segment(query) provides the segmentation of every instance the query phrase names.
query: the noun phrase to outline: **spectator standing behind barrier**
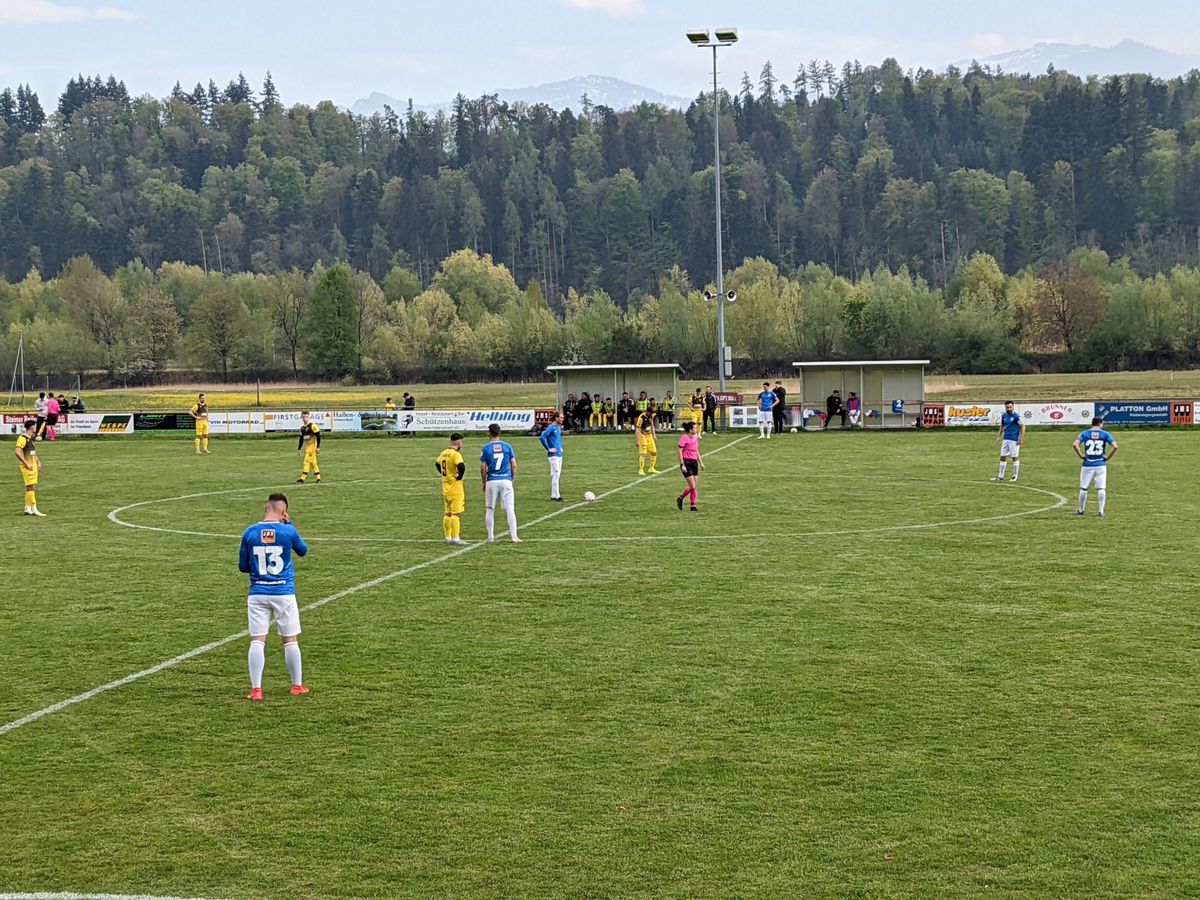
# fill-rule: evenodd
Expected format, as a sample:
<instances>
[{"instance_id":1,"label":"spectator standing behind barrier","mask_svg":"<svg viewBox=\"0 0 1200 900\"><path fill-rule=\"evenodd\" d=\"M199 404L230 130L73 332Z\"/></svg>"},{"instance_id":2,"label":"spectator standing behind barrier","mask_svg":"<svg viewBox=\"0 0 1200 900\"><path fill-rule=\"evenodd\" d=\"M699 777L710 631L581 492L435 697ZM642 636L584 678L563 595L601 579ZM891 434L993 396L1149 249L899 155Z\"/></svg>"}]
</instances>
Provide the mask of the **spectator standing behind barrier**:
<instances>
[{"instance_id":1,"label":"spectator standing behind barrier","mask_svg":"<svg viewBox=\"0 0 1200 900\"><path fill-rule=\"evenodd\" d=\"M81 396L77 394L73 399L70 409L71 412L81 414L86 412L86 406Z\"/></svg>"},{"instance_id":2,"label":"spectator standing behind barrier","mask_svg":"<svg viewBox=\"0 0 1200 900\"><path fill-rule=\"evenodd\" d=\"M855 392L851 391L847 403L847 408L851 428L863 427L862 413L861 400Z\"/></svg>"},{"instance_id":3,"label":"spectator standing behind barrier","mask_svg":"<svg viewBox=\"0 0 1200 900\"><path fill-rule=\"evenodd\" d=\"M35 427L34 440L41 439L45 425L47 405L46 396L45 392L39 392L37 399L34 401L35 419Z\"/></svg>"},{"instance_id":4,"label":"spectator standing behind barrier","mask_svg":"<svg viewBox=\"0 0 1200 900\"><path fill-rule=\"evenodd\" d=\"M627 425L632 427L635 411L634 401L629 396L628 392L623 392L620 400L618 401L616 413L617 427L618 430L625 430Z\"/></svg>"},{"instance_id":5,"label":"spectator standing behind barrier","mask_svg":"<svg viewBox=\"0 0 1200 900\"><path fill-rule=\"evenodd\" d=\"M823 426L823 430L828 428L834 416L837 415L841 417L841 427L846 428L846 411L838 390L834 390L827 398L826 403L826 418Z\"/></svg>"},{"instance_id":6,"label":"spectator standing behind barrier","mask_svg":"<svg viewBox=\"0 0 1200 900\"><path fill-rule=\"evenodd\" d=\"M385 411L396 411L396 405L392 397L387 397L385 400Z\"/></svg>"},{"instance_id":7,"label":"spectator standing behind barrier","mask_svg":"<svg viewBox=\"0 0 1200 900\"><path fill-rule=\"evenodd\" d=\"M412 410L416 408L416 404L415 397L411 394L407 392L403 392L403 408L406 410Z\"/></svg>"},{"instance_id":8,"label":"spectator standing behind barrier","mask_svg":"<svg viewBox=\"0 0 1200 900\"><path fill-rule=\"evenodd\" d=\"M786 390L783 386L781 381L777 379L773 391L778 398L778 403L773 408L773 431L777 434L782 434L784 430L785 414Z\"/></svg>"},{"instance_id":9,"label":"spectator standing behind barrier","mask_svg":"<svg viewBox=\"0 0 1200 900\"><path fill-rule=\"evenodd\" d=\"M716 396L712 393L711 388L706 386L704 396L703 425L703 430L714 434L716 430L715 423L715 414L718 406Z\"/></svg>"}]
</instances>

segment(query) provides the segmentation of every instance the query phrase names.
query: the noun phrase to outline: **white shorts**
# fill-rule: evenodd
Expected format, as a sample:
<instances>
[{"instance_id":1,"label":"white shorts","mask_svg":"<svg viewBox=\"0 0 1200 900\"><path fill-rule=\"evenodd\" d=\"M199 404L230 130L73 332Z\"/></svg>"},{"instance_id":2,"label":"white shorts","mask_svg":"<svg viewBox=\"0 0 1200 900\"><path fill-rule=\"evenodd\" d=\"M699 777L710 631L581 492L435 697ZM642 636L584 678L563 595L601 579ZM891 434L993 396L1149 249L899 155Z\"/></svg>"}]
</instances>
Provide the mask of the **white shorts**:
<instances>
[{"instance_id":1,"label":"white shorts","mask_svg":"<svg viewBox=\"0 0 1200 900\"><path fill-rule=\"evenodd\" d=\"M1105 490L1106 486L1107 466L1095 466L1091 467L1081 467L1080 474L1080 490L1087 490L1092 484L1099 490Z\"/></svg>"},{"instance_id":2,"label":"white shorts","mask_svg":"<svg viewBox=\"0 0 1200 900\"><path fill-rule=\"evenodd\" d=\"M773 416L772 411L766 410L758 410L758 425L762 426L773 425Z\"/></svg>"},{"instance_id":3,"label":"white shorts","mask_svg":"<svg viewBox=\"0 0 1200 900\"><path fill-rule=\"evenodd\" d=\"M1002 440L1000 448L1000 457L1010 457L1015 459L1019 457L1020 447L1020 442L1009 440Z\"/></svg>"},{"instance_id":4,"label":"white shorts","mask_svg":"<svg viewBox=\"0 0 1200 900\"><path fill-rule=\"evenodd\" d=\"M489 480L486 485L485 494L485 504L488 509L494 509L499 501L500 507L506 510L512 508L514 499L513 483L508 480Z\"/></svg>"},{"instance_id":5,"label":"white shorts","mask_svg":"<svg viewBox=\"0 0 1200 900\"><path fill-rule=\"evenodd\" d=\"M261 636L269 633L271 622L275 621L279 636L288 637L299 635L301 631L298 608L295 595L249 595L248 600L248 609L249 631L252 636Z\"/></svg>"},{"instance_id":6,"label":"white shorts","mask_svg":"<svg viewBox=\"0 0 1200 900\"><path fill-rule=\"evenodd\" d=\"M849 421L852 427L857 427L860 421L861 415L861 410L850 410L848 413Z\"/></svg>"}]
</instances>

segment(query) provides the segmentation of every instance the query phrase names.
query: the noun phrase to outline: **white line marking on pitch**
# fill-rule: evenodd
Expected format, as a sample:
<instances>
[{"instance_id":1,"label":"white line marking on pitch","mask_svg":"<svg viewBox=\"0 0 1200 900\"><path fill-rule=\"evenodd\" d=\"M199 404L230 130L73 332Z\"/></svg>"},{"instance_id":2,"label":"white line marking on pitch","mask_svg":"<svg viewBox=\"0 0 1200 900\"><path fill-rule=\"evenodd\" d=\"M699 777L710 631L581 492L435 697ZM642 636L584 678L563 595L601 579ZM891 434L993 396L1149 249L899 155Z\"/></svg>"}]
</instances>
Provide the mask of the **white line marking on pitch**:
<instances>
[{"instance_id":1,"label":"white line marking on pitch","mask_svg":"<svg viewBox=\"0 0 1200 900\"><path fill-rule=\"evenodd\" d=\"M100 893L42 892L32 893L0 893L0 900L202 900L202 898L186 898L139 894L133 895Z\"/></svg>"},{"instance_id":2,"label":"white line marking on pitch","mask_svg":"<svg viewBox=\"0 0 1200 900\"><path fill-rule=\"evenodd\" d=\"M992 516L926 523L880 526L854 529L710 535L700 534L654 535L624 535L538 538L535 543L597 543L655 541L712 541L843 536L983 524L1035 515L1061 508L1070 500L1057 492L1025 485L1015 485L1017 489L1044 494L1057 500L1054 504L1030 510ZM180 535L239 540L240 535L200 532L141 525L124 521L118 517L119 513L135 507L235 492L267 489L263 488L244 488L143 501L118 508L109 513L108 518L116 524L126 527ZM342 542L396 544L438 544L444 541L432 538L387 538L333 536L307 538L311 542ZM992 481L959 480L953 483L991 485ZM900 479L888 483L901 484L925 479ZM576 503L567 509L577 508L584 503ZM568 510L562 509L550 514L555 515Z\"/></svg>"},{"instance_id":3,"label":"white line marking on pitch","mask_svg":"<svg viewBox=\"0 0 1200 900\"><path fill-rule=\"evenodd\" d=\"M58 702L1 726L0 736L74 705L87 701L98 695L152 675L237 640L249 637L249 631L243 630L121 678ZM432 559L359 584L335 593L302 607L300 611L309 611L357 593L458 557L488 545L485 543L475 543ZM523 528L532 527L586 505L586 501L580 501L548 513L525 524ZM612 489L599 495L597 501L645 483L673 470L664 470L657 475L647 476ZM708 455L714 455L747 439L749 434L713 450ZM213 493L233 493L239 491L260 490L264 488L245 488ZM187 499L194 495L177 499Z\"/></svg>"}]
</instances>

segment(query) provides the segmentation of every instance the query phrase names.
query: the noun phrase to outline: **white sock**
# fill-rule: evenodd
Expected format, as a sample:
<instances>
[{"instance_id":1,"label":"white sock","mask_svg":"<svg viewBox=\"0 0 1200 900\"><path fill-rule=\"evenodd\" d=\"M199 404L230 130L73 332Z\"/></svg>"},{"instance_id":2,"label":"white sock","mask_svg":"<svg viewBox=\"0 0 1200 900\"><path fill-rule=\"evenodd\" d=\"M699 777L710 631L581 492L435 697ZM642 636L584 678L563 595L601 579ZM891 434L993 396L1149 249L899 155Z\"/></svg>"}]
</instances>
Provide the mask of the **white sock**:
<instances>
[{"instance_id":1,"label":"white sock","mask_svg":"<svg viewBox=\"0 0 1200 900\"><path fill-rule=\"evenodd\" d=\"M1105 510L1106 498L1106 489L1098 489L1098 513L1103 514Z\"/></svg>"},{"instance_id":2,"label":"white sock","mask_svg":"<svg viewBox=\"0 0 1200 900\"><path fill-rule=\"evenodd\" d=\"M1002 478L1005 476L1007 465L1007 460L1000 460L999 467L998 478Z\"/></svg>"},{"instance_id":3,"label":"white sock","mask_svg":"<svg viewBox=\"0 0 1200 900\"><path fill-rule=\"evenodd\" d=\"M1019 460L1013 460L1013 479L1016 480L1019 474Z\"/></svg>"},{"instance_id":4,"label":"white sock","mask_svg":"<svg viewBox=\"0 0 1200 900\"><path fill-rule=\"evenodd\" d=\"M510 536L514 540L518 538L517 531L517 516L515 510L515 502L506 511Z\"/></svg>"},{"instance_id":5,"label":"white sock","mask_svg":"<svg viewBox=\"0 0 1200 900\"><path fill-rule=\"evenodd\" d=\"M1078 511L1082 512L1085 510L1088 493L1086 489L1081 489L1079 492L1079 502Z\"/></svg>"},{"instance_id":6,"label":"white sock","mask_svg":"<svg viewBox=\"0 0 1200 900\"><path fill-rule=\"evenodd\" d=\"M248 657L250 679L252 688L261 688L262 675L265 665L265 653L264 642L251 640Z\"/></svg>"},{"instance_id":7,"label":"white sock","mask_svg":"<svg viewBox=\"0 0 1200 900\"><path fill-rule=\"evenodd\" d=\"M494 509L491 507L487 507L485 513L485 522L488 541L494 540Z\"/></svg>"},{"instance_id":8,"label":"white sock","mask_svg":"<svg viewBox=\"0 0 1200 900\"><path fill-rule=\"evenodd\" d=\"M291 642L284 645L284 650L285 662L289 672L293 685L299 685L303 684L302 677L302 661L300 648L298 642Z\"/></svg>"}]
</instances>

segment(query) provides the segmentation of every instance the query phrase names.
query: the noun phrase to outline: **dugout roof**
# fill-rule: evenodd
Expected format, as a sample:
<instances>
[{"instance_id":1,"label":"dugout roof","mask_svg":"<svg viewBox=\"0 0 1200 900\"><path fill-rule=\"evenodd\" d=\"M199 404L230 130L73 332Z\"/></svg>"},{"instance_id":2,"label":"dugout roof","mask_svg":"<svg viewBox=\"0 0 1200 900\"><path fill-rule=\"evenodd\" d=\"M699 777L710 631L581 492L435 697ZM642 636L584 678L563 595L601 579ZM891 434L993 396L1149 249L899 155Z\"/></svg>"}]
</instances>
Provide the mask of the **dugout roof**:
<instances>
[{"instance_id":1,"label":"dugout roof","mask_svg":"<svg viewBox=\"0 0 1200 900\"><path fill-rule=\"evenodd\" d=\"M557 404L560 408L569 393L579 397L585 390L590 396L599 393L602 398L611 397L615 403L623 392L629 392L635 399L643 389L649 396L661 400L669 389L678 402L679 394L678 384L680 365L672 363L647 363L643 364L597 365L569 365L548 367L546 371L556 376Z\"/></svg>"},{"instance_id":2,"label":"dugout roof","mask_svg":"<svg viewBox=\"0 0 1200 900\"><path fill-rule=\"evenodd\" d=\"M907 407L918 410L924 401L924 371L930 360L870 360L866 361L827 361L794 363L800 383L799 399L805 407L824 410L826 397L835 389L839 391L844 401L852 390L861 398L864 411L875 409L879 411L883 419L891 415L893 401L902 400Z\"/></svg>"}]
</instances>

